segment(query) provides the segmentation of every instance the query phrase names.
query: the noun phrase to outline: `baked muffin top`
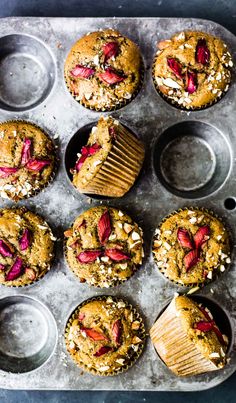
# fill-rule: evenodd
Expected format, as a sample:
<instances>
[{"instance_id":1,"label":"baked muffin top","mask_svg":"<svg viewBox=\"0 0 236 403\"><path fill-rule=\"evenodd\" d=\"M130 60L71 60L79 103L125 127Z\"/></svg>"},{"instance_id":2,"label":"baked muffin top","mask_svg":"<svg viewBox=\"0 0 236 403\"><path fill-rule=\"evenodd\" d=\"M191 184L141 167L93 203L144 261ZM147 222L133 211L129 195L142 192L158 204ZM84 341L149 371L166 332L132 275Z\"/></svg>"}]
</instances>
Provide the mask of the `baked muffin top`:
<instances>
[{"instance_id":1,"label":"baked muffin top","mask_svg":"<svg viewBox=\"0 0 236 403\"><path fill-rule=\"evenodd\" d=\"M127 369L138 357L143 349L145 334L144 326L141 318L137 312L125 301L109 296L107 297L100 297L84 303L74 314L69 324L67 324L66 342L68 351L81 368L98 375L114 375Z\"/></svg>"},{"instance_id":2,"label":"baked muffin top","mask_svg":"<svg viewBox=\"0 0 236 403\"><path fill-rule=\"evenodd\" d=\"M9 286L23 286L31 283L44 275L50 268L53 257L53 244L55 239L49 226L40 216L28 210L23 206L18 208L12 208L0 209L0 283Z\"/></svg>"},{"instance_id":3,"label":"baked muffin top","mask_svg":"<svg viewBox=\"0 0 236 403\"><path fill-rule=\"evenodd\" d=\"M89 284L101 287L108 287L124 281L131 277L137 268L142 262L143 251L142 244L142 231L138 226L126 213L111 207L99 206L90 209L81 214L75 221L72 228L65 232L65 236L67 237L65 251L68 264L74 273L79 277L81 282L87 281Z\"/></svg>"},{"instance_id":4,"label":"baked muffin top","mask_svg":"<svg viewBox=\"0 0 236 403\"><path fill-rule=\"evenodd\" d=\"M196 109L210 105L222 97L222 94L228 90L231 79L231 69L233 65L232 57L228 50L227 46L222 40L204 32L192 31L186 31L174 35L171 39L164 40L158 43L158 51L153 66L153 76L154 82L158 90L170 101L174 104L187 109Z\"/></svg>"},{"instance_id":5,"label":"baked muffin top","mask_svg":"<svg viewBox=\"0 0 236 403\"><path fill-rule=\"evenodd\" d=\"M77 41L71 49L65 63L65 77L67 85L70 91L75 97L79 101L86 107L98 110L107 110L114 109L123 105L132 99L133 95L137 92L140 85L141 77L142 61L140 52L136 44L129 39L123 36L117 31L110 29L89 33Z\"/></svg>"},{"instance_id":6,"label":"baked muffin top","mask_svg":"<svg viewBox=\"0 0 236 403\"><path fill-rule=\"evenodd\" d=\"M50 138L41 129L30 123L21 121L8 121L10 122L0 123L0 196L4 198L9 198L15 201L29 197L33 195L42 188L46 186L51 179L55 166L55 153L53 144Z\"/></svg>"},{"instance_id":7,"label":"baked muffin top","mask_svg":"<svg viewBox=\"0 0 236 403\"><path fill-rule=\"evenodd\" d=\"M186 209L177 212L164 219L155 233L153 244L153 250L154 258L161 272L169 279L186 286L207 282L213 278L216 272L223 272L230 261L230 252L229 237L226 229L221 221L210 213L205 210L191 209Z\"/></svg>"},{"instance_id":8,"label":"baked muffin top","mask_svg":"<svg viewBox=\"0 0 236 403\"><path fill-rule=\"evenodd\" d=\"M227 336L222 334L217 325L209 309L187 297L188 296L177 296L175 299L176 314L180 319L184 330L188 336L201 352L203 356L213 362L219 368L224 366L226 362L226 354L228 342Z\"/></svg>"}]
</instances>

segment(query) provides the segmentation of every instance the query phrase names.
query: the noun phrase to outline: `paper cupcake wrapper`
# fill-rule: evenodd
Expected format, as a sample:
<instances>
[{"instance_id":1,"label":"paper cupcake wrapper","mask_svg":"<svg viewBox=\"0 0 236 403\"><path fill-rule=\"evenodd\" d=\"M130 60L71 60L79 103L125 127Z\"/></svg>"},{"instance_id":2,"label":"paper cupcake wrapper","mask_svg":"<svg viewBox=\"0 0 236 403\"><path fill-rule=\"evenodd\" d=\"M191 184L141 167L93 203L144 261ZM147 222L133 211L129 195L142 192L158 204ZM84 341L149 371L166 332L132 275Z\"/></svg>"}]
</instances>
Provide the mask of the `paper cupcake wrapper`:
<instances>
[{"instance_id":1,"label":"paper cupcake wrapper","mask_svg":"<svg viewBox=\"0 0 236 403\"><path fill-rule=\"evenodd\" d=\"M167 367L178 376L190 376L217 370L219 369L214 363L204 357L187 335L182 326L180 318L176 316L175 299L173 299L169 305L157 320L150 331L150 337L158 354Z\"/></svg>"},{"instance_id":2,"label":"paper cupcake wrapper","mask_svg":"<svg viewBox=\"0 0 236 403\"><path fill-rule=\"evenodd\" d=\"M21 119L14 119L16 120L11 120L1 121L0 123L22 123L29 124L42 131L43 133L49 140L53 145L53 152L52 154L54 158L53 165L53 170L47 182L43 184L39 184L37 188L33 190L31 194L27 194L23 196L20 196L19 200L15 201L13 197L8 196L8 199L13 201L17 203L18 202L22 200L25 200L35 196L43 190L47 188L53 181L55 177L58 168L59 162L59 160L55 150L55 145L53 139L49 136L47 132L44 131L41 127L30 121Z\"/></svg>"},{"instance_id":3,"label":"paper cupcake wrapper","mask_svg":"<svg viewBox=\"0 0 236 403\"><path fill-rule=\"evenodd\" d=\"M83 282L92 287L103 289L106 288L110 288L115 287L119 285L121 285L131 278L138 270L141 266L143 264L133 264L132 270L132 274L124 279L123 280L119 279L114 279L109 285L109 287L104 287L103 283L99 282L89 283L85 278ZM67 252L67 238L64 238L64 242L63 246L64 252L65 261L66 261L68 267L71 271L77 278L77 279L81 279L80 278L76 270L70 266L68 259ZM142 246L143 244L143 238L142 240Z\"/></svg>"},{"instance_id":4,"label":"paper cupcake wrapper","mask_svg":"<svg viewBox=\"0 0 236 403\"><path fill-rule=\"evenodd\" d=\"M158 94L168 103L172 106L178 109L186 111L197 111L209 108L219 102L225 95L228 91L231 83L228 84L228 89L226 90L222 90L222 91L221 95L215 98L212 102L205 104L200 107L190 107L192 106L186 107L182 106L172 99L166 95L160 90L155 78L155 64L157 57L158 56L155 56L152 67L152 77L154 86Z\"/></svg>"},{"instance_id":5,"label":"paper cupcake wrapper","mask_svg":"<svg viewBox=\"0 0 236 403\"><path fill-rule=\"evenodd\" d=\"M101 166L97 173L84 188L80 188L80 192L88 194L95 194L103 196L116 197L121 197L132 187L138 176L142 167L145 153L143 144L133 135L126 129L120 125L117 128L117 137L108 156Z\"/></svg>"},{"instance_id":6,"label":"paper cupcake wrapper","mask_svg":"<svg viewBox=\"0 0 236 403\"><path fill-rule=\"evenodd\" d=\"M123 98L120 102L113 106L109 107L103 107L101 108L97 107L93 107L86 104L81 100L77 99L77 96L71 92L70 86L66 76L64 74L64 79L68 90L75 100L84 107L93 111L100 112L110 112L115 111L124 107L130 103L138 94L143 84L144 78L144 63L141 57L140 76L140 78L139 83L136 89L133 93L131 97L132 98L127 99Z\"/></svg>"},{"instance_id":7,"label":"paper cupcake wrapper","mask_svg":"<svg viewBox=\"0 0 236 403\"><path fill-rule=\"evenodd\" d=\"M80 304L77 307L72 313L69 318L66 325L65 332L65 342L67 350L70 356L73 360L77 366L93 375L100 376L114 376L125 372L135 363L142 353L145 345L146 332L142 318L136 309L130 304L126 301L121 298L116 297L107 295L99 296L90 298L84 301ZM83 363L83 362L76 359L75 355L70 353L69 348L69 342L68 337L70 330L70 328L80 309L85 305L90 302L95 301L106 301L108 297L112 298L114 302L124 302L127 308L131 310L134 316L134 320L140 321L140 325L138 337L144 342L138 344L138 349L132 356L129 363L120 367L112 372L104 371L106 372L100 372L93 368L90 368Z\"/></svg>"},{"instance_id":8,"label":"paper cupcake wrapper","mask_svg":"<svg viewBox=\"0 0 236 403\"><path fill-rule=\"evenodd\" d=\"M161 267L157 265L157 260L153 251L154 247L155 235L153 236L152 245L152 252L153 258L157 268L162 275L169 281L181 287L186 288L190 288L194 287L193 292L197 291L199 288L203 288L206 285L214 281L220 277L223 273L219 270L219 268L213 270L212 273L212 279L206 278L203 282L199 283L195 283L183 284L168 277L165 272ZM161 226L165 221L165 220L177 213L187 210L195 210L207 213L211 215L221 221L224 226L225 230L226 229L229 240L230 249L232 254L232 240L230 235L231 233L227 226L224 222L221 217L219 217L216 213L211 210L205 208L190 206L191 207L180 208L171 213L162 219L157 228L161 229L160 228ZM229 264L225 264L226 271L230 266L230 262Z\"/></svg>"}]
</instances>

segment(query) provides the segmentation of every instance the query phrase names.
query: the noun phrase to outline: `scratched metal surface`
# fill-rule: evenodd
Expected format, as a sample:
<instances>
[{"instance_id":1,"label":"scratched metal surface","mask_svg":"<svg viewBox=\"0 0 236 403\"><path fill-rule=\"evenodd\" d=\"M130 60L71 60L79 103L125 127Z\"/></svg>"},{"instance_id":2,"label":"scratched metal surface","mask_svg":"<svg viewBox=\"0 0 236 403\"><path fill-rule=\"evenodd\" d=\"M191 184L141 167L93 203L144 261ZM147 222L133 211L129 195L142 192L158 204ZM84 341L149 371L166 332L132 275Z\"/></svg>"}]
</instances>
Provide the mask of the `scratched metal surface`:
<instances>
[{"instance_id":1,"label":"scratched metal surface","mask_svg":"<svg viewBox=\"0 0 236 403\"><path fill-rule=\"evenodd\" d=\"M36 102L35 108L22 111L14 103L14 90L12 86L8 101L12 106L6 110L6 100L1 104L0 120L25 119L34 122L46 130L53 137L57 137L60 166L56 179L46 190L35 197L22 203L45 217L58 237L56 258L52 270L40 281L26 288L14 288L1 287L1 298L21 295L34 298L47 306L55 318L58 332L58 342L48 361L42 366L28 373L15 374L0 370L0 387L9 389L106 390L161 390L190 391L207 389L220 383L232 374L236 368L236 355L232 352L230 364L218 372L185 379L174 377L158 358L149 339L143 355L127 373L111 378L107 377L103 378L82 373L74 364L66 352L63 337L65 324L70 313L77 304L93 295L108 294L125 297L138 308L143 316L148 330L166 302L179 288L166 280L156 270L150 254L151 239L155 228L163 217L177 208L194 205L210 208L223 217L231 228L235 237L235 210L230 211L224 208L224 200L235 195L236 168L233 163L235 159L234 152L236 144L235 77L227 95L217 104L206 110L191 113L178 110L170 106L156 94L152 81L150 68L157 41L183 29L202 30L219 36L227 42L235 58L236 46L236 39L231 33L216 23L199 19L163 18L31 18L12 17L1 20L0 28L1 44L5 43L4 36L15 34L30 35L42 42L49 51L42 57L36 53L30 56L31 63L36 66L35 79L45 85L45 93L35 94L35 98L41 97L42 102ZM80 284L64 263L62 248L62 233L82 211L100 202L89 203L87 197L74 193L67 179L63 159L67 143L76 131L82 126L96 121L101 114L83 108L71 96L66 89L63 78L63 66L65 58L72 44L81 36L87 32L106 27L116 28L139 44L143 55L146 68L144 84L140 93L129 105L112 114L138 133L145 143L146 151L146 160L143 172L137 185L122 199L110 200L109 204L126 210L144 229L146 259L142 267L132 278L122 285L112 289L101 290ZM195 193L195 197L205 196L201 199L192 197L191 190L188 198L183 198L183 193L169 191L157 177L152 162L154 145L164 131L176 123L183 123L182 128L184 135L188 124L184 125L185 121L194 121L193 127L197 128L197 138L196 143L199 147L199 168L203 164L202 156L207 155L200 151L204 144L215 155L213 171L220 172L219 177L227 166L227 172L222 177L223 185L210 194L213 174L205 182L210 191ZM213 297L227 309L235 321L236 270L234 253L231 268L216 281L204 288L200 293ZM29 47L22 47L21 52L26 52L26 69L34 80L27 54ZM201 184L197 175L195 179L190 177L194 192ZM212 137L218 138L223 147L215 146ZM1 207L13 204L1 199ZM55 78L52 90L47 98L47 92ZM0 81L0 93L6 93ZM5 56L0 56L0 63L4 64ZM16 104L23 101L18 95ZM21 329L21 348L24 337ZM202 122L211 126L203 126L197 122ZM225 153L224 158L220 157L221 150ZM4 75L5 81L7 69L5 65ZM26 94L25 102L30 104ZM13 51L17 57L17 47ZM40 331L35 332L40 339ZM42 330L46 322L42 321ZM18 67L14 61L16 72Z\"/></svg>"}]
</instances>

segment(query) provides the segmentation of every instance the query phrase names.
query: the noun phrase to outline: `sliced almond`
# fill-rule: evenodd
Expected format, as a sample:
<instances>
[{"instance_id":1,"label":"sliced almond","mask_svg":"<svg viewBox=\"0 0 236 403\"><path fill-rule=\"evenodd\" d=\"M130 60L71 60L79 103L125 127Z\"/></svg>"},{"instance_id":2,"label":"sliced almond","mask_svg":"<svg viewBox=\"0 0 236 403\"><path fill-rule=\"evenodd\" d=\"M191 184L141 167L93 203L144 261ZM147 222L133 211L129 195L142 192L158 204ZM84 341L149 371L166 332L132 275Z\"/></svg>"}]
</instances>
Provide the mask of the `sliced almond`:
<instances>
[{"instance_id":1,"label":"sliced almond","mask_svg":"<svg viewBox=\"0 0 236 403\"><path fill-rule=\"evenodd\" d=\"M128 234L132 231L133 227L133 226L127 223L124 223L124 227L123 225L124 229L124 231Z\"/></svg>"}]
</instances>

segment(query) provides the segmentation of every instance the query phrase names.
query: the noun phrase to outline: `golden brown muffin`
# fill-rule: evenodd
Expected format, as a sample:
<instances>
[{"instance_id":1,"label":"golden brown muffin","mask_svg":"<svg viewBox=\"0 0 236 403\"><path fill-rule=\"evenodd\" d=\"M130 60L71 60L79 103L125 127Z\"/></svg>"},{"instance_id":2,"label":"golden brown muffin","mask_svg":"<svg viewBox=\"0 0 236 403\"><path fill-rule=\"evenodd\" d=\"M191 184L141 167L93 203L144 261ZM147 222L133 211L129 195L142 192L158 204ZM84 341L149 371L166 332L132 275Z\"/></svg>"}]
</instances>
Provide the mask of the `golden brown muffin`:
<instances>
[{"instance_id":1,"label":"golden brown muffin","mask_svg":"<svg viewBox=\"0 0 236 403\"><path fill-rule=\"evenodd\" d=\"M157 320L150 331L151 339L157 352L169 369L179 376L189 376L216 370L223 368L226 363L226 355L228 343L228 337L222 334L213 317L209 309L185 296L179 296L177 295Z\"/></svg>"},{"instance_id":2,"label":"golden brown muffin","mask_svg":"<svg viewBox=\"0 0 236 403\"><path fill-rule=\"evenodd\" d=\"M78 366L87 371L95 375L112 376L125 371L137 360L143 350L145 337L145 329L142 319L136 310L128 303L120 299L109 296L92 298L79 305L67 323L65 338L68 351Z\"/></svg>"},{"instance_id":3,"label":"golden brown muffin","mask_svg":"<svg viewBox=\"0 0 236 403\"><path fill-rule=\"evenodd\" d=\"M40 216L28 210L23 206L18 208L12 208L0 209L0 283L9 286L22 286L27 285L35 281L44 276L46 272L50 269L53 257L53 248L55 239L49 226Z\"/></svg>"},{"instance_id":4,"label":"golden brown muffin","mask_svg":"<svg viewBox=\"0 0 236 403\"><path fill-rule=\"evenodd\" d=\"M85 107L101 111L113 110L123 106L132 100L137 93L141 85L143 68L141 55L138 47L129 39L123 36L117 31L110 29L87 34L77 41L71 49L65 63L65 79L69 90L76 100L80 102Z\"/></svg>"},{"instance_id":5,"label":"golden brown muffin","mask_svg":"<svg viewBox=\"0 0 236 403\"><path fill-rule=\"evenodd\" d=\"M54 147L52 141L40 128L28 122L20 121L11 121L0 124L0 197L7 198L17 201L32 196L47 185L52 179L54 173L56 160Z\"/></svg>"},{"instance_id":6,"label":"golden brown muffin","mask_svg":"<svg viewBox=\"0 0 236 403\"><path fill-rule=\"evenodd\" d=\"M231 79L231 69L233 65L232 57L228 50L227 46L222 40L204 32L192 31L186 31L174 35L171 39L161 41L157 45L159 49L156 55L153 66L153 78L156 89L169 102L183 109L188 109L192 110L204 108L218 101L228 90Z\"/></svg>"},{"instance_id":7,"label":"golden brown muffin","mask_svg":"<svg viewBox=\"0 0 236 403\"><path fill-rule=\"evenodd\" d=\"M138 176L143 163L145 152L143 144L130 132L117 121L110 117L101 116L97 125L93 127L86 146L81 148L78 160L74 169L72 169L74 186L82 193L93 194L112 197L121 197L131 188Z\"/></svg>"},{"instance_id":8,"label":"golden brown muffin","mask_svg":"<svg viewBox=\"0 0 236 403\"><path fill-rule=\"evenodd\" d=\"M81 282L87 282L88 284L100 287L108 287L113 286L126 280L132 276L142 262L143 251L142 244L142 231L138 226L128 215L121 211L107 206L99 206L90 209L81 214L75 221L72 228L65 232L66 240L65 252L67 261L70 268L80 279Z\"/></svg>"},{"instance_id":9,"label":"golden brown muffin","mask_svg":"<svg viewBox=\"0 0 236 403\"><path fill-rule=\"evenodd\" d=\"M221 221L211 213L204 209L189 209L187 208L176 212L164 219L155 233L153 244L153 255L159 269L167 278L182 285L188 286L206 283L214 278L220 272L224 272L230 261L230 245L228 232Z\"/></svg>"}]
</instances>

